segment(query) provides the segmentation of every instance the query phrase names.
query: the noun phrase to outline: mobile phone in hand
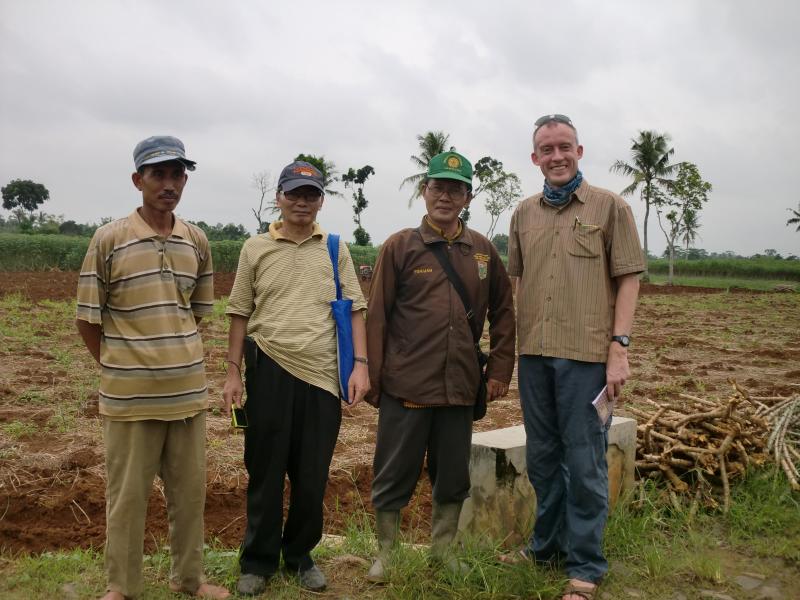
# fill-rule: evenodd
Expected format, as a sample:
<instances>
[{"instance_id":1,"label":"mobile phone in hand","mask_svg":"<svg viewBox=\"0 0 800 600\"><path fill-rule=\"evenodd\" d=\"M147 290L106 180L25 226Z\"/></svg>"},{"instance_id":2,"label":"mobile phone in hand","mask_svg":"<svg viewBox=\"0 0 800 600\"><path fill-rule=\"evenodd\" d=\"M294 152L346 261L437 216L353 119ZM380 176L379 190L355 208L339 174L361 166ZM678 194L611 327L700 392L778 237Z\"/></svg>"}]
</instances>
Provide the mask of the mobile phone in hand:
<instances>
[{"instance_id":1,"label":"mobile phone in hand","mask_svg":"<svg viewBox=\"0 0 800 600\"><path fill-rule=\"evenodd\" d=\"M247 428L248 426L247 416L244 408L240 408L233 406L231 414L231 423L234 428Z\"/></svg>"}]
</instances>

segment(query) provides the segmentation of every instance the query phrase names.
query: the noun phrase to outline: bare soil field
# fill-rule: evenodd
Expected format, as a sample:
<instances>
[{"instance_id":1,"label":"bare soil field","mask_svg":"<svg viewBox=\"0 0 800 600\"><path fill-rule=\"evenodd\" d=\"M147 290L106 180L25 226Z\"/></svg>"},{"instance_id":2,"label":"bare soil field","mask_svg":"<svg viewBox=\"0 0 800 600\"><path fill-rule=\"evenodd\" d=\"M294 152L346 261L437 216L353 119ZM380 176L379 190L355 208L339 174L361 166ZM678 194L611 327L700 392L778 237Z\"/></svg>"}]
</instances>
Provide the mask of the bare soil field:
<instances>
[{"instance_id":1,"label":"bare soil field","mask_svg":"<svg viewBox=\"0 0 800 600\"><path fill-rule=\"evenodd\" d=\"M40 551L77 547L101 547L105 537L104 460L100 419L97 414L97 370L73 328L76 273L5 273L0 274L0 530L0 548L10 551ZM628 402L671 400L683 391L711 398L729 396L732 378L759 395L788 395L797 392L800 377L800 295L788 293L727 293L714 289L644 286L630 352L633 376L624 394ZM243 537L246 476L242 460L242 441L218 410L223 383L227 328L222 310L202 324L212 405L208 422L208 487L206 505L207 536L233 548ZM345 411L326 496L325 529L327 533L342 533L354 509L370 509L369 492L377 413L371 406L363 405ZM478 432L522 423L515 379L508 397L491 405L486 418L475 425ZM430 519L430 488L425 478L404 518L404 528L422 540L428 535ZM157 482L149 503L147 551L155 549L168 532L163 494ZM223 297L231 288L233 273L215 276L216 296Z\"/></svg>"}]
</instances>

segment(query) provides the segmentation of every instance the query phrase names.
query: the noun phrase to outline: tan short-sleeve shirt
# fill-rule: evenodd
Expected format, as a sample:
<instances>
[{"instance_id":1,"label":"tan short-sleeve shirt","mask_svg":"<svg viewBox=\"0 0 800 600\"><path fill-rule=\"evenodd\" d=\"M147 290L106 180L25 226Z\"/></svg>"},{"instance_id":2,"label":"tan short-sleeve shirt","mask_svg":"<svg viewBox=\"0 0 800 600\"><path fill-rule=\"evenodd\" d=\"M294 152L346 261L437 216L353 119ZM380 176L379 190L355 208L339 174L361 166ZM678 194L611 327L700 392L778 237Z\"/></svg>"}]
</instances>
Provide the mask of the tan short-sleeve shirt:
<instances>
[{"instance_id":1,"label":"tan short-sleeve shirt","mask_svg":"<svg viewBox=\"0 0 800 600\"><path fill-rule=\"evenodd\" d=\"M564 207L555 207L544 201L541 193L524 200L513 214L510 227L508 274L519 278L517 290L517 312L519 353L557 357L592 362L605 362L612 333L617 285L615 279L623 275L642 272L646 267L630 205L615 193L589 185L585 180Z\"/></svg>"}]
</instances>

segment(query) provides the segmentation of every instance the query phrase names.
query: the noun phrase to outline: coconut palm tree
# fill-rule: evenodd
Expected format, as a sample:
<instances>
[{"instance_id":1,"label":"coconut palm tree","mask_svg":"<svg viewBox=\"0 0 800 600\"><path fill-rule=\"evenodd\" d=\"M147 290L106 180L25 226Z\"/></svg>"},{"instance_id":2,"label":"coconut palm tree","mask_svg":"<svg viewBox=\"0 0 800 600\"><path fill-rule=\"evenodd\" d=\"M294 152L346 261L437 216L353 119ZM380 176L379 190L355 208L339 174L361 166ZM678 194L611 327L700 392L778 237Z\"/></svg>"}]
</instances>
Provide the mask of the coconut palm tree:
<instances>
[{"instance_id":1,"label":"coconut palm tree","mask_svg":"<svg viewBox=\"0 0 800 600\"><path fill-rule=\"evenodd\" d=\"M800 202L798 202L798 210L790 209L786 209L791 212L793 216L787 221L786 225L788 226L793 225L797 225L796 232L800 232Z\"/></svg>"},{"instance_id":2,"label":"coconut palm tree","mask_svg":"<svg viewBox=\"0 0 800 600\"><path fill-rule=\"evenodd\" d=\"M629 196L639 190L641 199L645 202L646 209L644 219L643 236L645 259L648 255L648 222L651 205L658 202L657 186L661 186L668 189L671 183L670 176L677 170L678 164L670 164L670 159L674 153L674 149L669 147L670 136L653 131L640 131L638 138L632 139L631 154L632 162L628 163L618 159L610 168L611 171L633 179L632 183L621 191L622 196ZM648 279L647 267L644 274L644 280Z\"/></svg>"},{"instance_id":3,"label":"coconut palm tree","mask_svg":"<svg viewBox=\"0 0 800 600\"><path fill-rule=\"evenodd\" d=\"M700 226L699 220L698 211L689 207L684 213L682 228L682 237L687 254L691 244L694 244L698 236L697 232Z\"/></svg>"},{"instance_id":4,"label":"coconut palm tree","mask_svg":"<svg viewBox=\"0 0 800 600\"><path fill-rule=\"evenodd\" d=\"M419 155L411 155L410 159L414 165L423 171L406 177L401 183L400 190L407 184L411 184L413 188L412 194L409 200L409 208L415 199L420 196L421 192L419 182L424 179L427 173L428 164L431 158L447 150L447 146L449 139L449 135L442 131L430 131L422 135L417 135L420 151ZM456 150L453 146L449 150Z\"/></svg>"}]
</instances>

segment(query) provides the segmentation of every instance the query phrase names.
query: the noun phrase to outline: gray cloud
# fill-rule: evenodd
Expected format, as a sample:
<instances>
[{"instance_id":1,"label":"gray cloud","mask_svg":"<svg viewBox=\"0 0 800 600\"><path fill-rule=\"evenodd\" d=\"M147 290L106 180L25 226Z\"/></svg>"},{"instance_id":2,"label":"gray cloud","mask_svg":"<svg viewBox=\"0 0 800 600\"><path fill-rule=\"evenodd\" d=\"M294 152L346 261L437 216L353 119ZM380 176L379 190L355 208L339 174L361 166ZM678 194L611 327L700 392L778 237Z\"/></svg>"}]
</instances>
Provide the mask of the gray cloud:
<instances>
[{"instance_id":1,"label":"gray cloud","mask_svg":"<svg viewBox=\"0 0 800 600\"><path fill-rule=\"evenodd\" d=\"M370 163L377 172L364 189L371 203L364 215L365 226L378 242L399 227L417 224L423 209L420 203L407 210L408 189L397 190L402 178L414 171L408 156L417 152L416 135L435 128L450 132L452 143L474 160L492 154L521 176L525 193L535 193L543 180L529 160L532 121L553 110L570 114L577 123L586 152L580 167L591 182L619 191L627 182L607 170L616 158L628 159L630 142L640 128L670 132L677 159L696 162L715 190L702 216L701 246L714 250L800 252L800 237L783 224L799 199L781 190L794 174L799 154L794 143L800 131L795 113L800 81L796 64L800 48L795 32L800 9L791 1L680 1L665 3L573 1L550 6L516 0L493 5L477 2L338 3L178 2L0 2L0 74L5 88L0 100L0 181L28 177L47 184L52 198L44 210L80 220L127 214L140 200L129 181L132 148L139 139L158 132L179 135L198 164L180 208L186 218L254 225L251 174L266 169L275 174L300 151L326 155L342 170ZM328 198L320 216L324 227L347 234L354 228L347 199ZM664 244L654 222L649 231L652 249L660 252ZM480 207L475 207L472 224L481 231L489 224ZM643 206L635 197L630 201L641 225Z\"/></svg>"}]
</instances>

